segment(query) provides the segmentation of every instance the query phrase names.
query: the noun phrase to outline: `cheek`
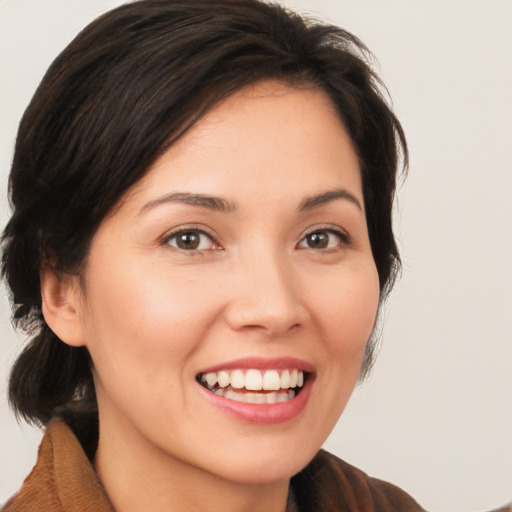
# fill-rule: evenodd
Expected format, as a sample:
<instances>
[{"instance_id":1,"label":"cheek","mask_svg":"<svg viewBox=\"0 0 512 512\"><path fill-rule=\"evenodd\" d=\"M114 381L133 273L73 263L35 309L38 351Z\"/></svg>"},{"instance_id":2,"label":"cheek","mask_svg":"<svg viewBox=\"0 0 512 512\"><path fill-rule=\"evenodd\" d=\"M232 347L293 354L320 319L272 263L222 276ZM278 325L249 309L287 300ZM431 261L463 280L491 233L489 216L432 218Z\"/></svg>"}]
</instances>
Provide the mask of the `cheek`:
<instances>
[{"instance_id":1,"label":"cheek","mask_svg":"<svg viewBox=\"0 0 512 512\"><path fill-rule=\"evenodd\" d=\"M321 319L320 324L323 331L323 338L331 352L345 357L351 356L361 361L368 340L374 327L379 303L380 293L378 275L373 260L358 262L357 267L348 267L333 280L336 284L324 288L329 291L322 294L321 300L318 301L317 313Z\"/></svg>"},{"instance_id":2,"label":"cheek","mask_svg":"<svg viewBox=\"0 0 512 512\"><path fill-rule=\"evenodd\" d=\"M379 301L379 282L373 259L366 261L358 261L351 265L347 265L332 274L328 280L318 282L317 290L324 290L315 297L311 297L310 303L315 305L314 313L315 329L321 336L321 344L317 352L321 361L315 391L317 400L313 404L315 419L312 424L325 439L329 434L345 408L357 382L367 343L374 327Z\"/></svg>"},{"instance_id":3,"label":"cheek","mask_svg":"<svg viewBox=\"0 0 512 512\"><path fill-rule=\"evenodd\" d=\"M102 271L90 272L87 295L87 315L84 323L86 342L100 379L105 375L120 376L124 373L131 373L130 378L139 379L145 384L150 384L161 378L169 379L169 370L173 365L178 370L173 374L177 376L188 369L183 365L188 355L194 351L216 313L217 302L213 300L211 290L205 290L200 279L182 272L179 277L167 275L170 271L157 264L151 268L119 266L115 268L95 267Z\"/></svg>"}]
</instances>

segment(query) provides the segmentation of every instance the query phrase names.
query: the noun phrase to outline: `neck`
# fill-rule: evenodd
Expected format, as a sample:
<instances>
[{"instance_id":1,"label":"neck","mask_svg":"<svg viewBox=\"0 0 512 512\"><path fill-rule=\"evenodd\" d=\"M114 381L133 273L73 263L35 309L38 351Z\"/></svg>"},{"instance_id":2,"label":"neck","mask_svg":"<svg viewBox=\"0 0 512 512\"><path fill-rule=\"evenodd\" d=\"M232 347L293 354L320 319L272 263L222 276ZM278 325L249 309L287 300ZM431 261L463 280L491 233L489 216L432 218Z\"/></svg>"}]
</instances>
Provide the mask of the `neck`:
<instances>
[{"instance_id":1,"label":"neck","mask_svg":"<svg viewBox=\"0 0 512 512\"><path fill-rule=\"evenodd\" d=\"M287 506L289 479L276 482L252 483L236 482L230 481L170 456L147 442L145 446L141 445L141 439L130 439L102 429L100 420L100 437L94 463L99 476L116 512L133 512L143 510L159 510L187 512L197 511L220 512L286 512Z\"/></svg>"}]
</instances>

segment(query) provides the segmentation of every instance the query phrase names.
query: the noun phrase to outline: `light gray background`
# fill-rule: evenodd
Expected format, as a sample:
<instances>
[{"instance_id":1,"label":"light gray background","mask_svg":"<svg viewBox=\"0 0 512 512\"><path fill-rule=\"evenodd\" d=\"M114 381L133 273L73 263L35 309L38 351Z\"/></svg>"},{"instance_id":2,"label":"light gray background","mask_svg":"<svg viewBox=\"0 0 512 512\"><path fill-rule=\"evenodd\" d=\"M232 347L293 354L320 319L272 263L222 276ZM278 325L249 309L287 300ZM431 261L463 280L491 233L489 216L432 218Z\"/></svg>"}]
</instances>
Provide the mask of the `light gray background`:
<instances>
[{"instance_id":1,"label":"light gray background","mask_svg":"<svg viewBox=\"0 0 512 512\"><path fill-rule=\"evenodd\" d=\"M512 148L512 0L286 0L288 7L310 12L348 29L364 40L378 57L380 73L389 87L397 113L408 135L411 153L410 177L399 193L397 230L404 261L404 275L386 309L382 351L370 381L355 393L326 447L371 474L403 486L429 510L445 512L479 511L492 508L512 499ZM100 13L123 2L113 0L0 0L0 190L4 191L17 124L46 67L79 30ZM17 489L35 460L39 431L19 426L5 404L7 371L22 343L10 326L7 302L2 300L0 316L0 504ZM9 214L4 193L0 192L0 221L3 226Z\"/></svg>"}]
</instances>

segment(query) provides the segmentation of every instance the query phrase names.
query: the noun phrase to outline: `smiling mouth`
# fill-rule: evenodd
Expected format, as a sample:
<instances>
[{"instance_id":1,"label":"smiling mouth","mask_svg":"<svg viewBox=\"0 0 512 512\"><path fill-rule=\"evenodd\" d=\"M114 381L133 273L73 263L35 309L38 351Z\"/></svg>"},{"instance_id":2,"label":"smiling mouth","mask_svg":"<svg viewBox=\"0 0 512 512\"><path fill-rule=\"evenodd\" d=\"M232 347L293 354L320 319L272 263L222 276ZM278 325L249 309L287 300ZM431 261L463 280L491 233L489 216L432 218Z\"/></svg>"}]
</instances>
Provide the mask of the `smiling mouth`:
<instances>
[{"instance_id":1,"label":"smiling mouth","mask_svg":"<svg viewBox=\"0 0 512 512\"><path fill-rule=\"evenodd\" d=\"M197 377L197 381L204 387L215 394L234 401L253 404L272 404L286 402L292 399L299 393L308 377L308 373L297 369L269 369L265 370L253 369L237 369L233 370L224 370L206 373L200 373Z\"/></svg>"}]
</instances>

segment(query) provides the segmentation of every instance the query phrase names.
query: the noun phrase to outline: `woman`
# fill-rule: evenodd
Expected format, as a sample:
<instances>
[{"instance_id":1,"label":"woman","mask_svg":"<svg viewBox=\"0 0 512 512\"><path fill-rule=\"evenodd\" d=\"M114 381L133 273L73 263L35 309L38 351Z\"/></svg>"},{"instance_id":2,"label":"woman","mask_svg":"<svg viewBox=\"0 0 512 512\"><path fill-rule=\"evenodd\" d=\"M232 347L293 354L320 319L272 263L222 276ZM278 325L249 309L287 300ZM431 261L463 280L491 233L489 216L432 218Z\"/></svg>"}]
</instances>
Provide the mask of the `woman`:
<instances>
[{"instance_id":1,"label":"woman","mask_svg":"<svg viewBox=\"0 0 512 512\"><path fill-rule=\"evenodd\" d=\"M319 449L343 410L358 379L364 378L372 363L372 334L380 304L390 290L400 262L391 227L391 213L399 156L407 157L403 129L378 92L378 80L363 58L367 50L355 37L341 29L304 21L296 15L258 1L142 0L111 11L88 26L53 63L21 121L10 179L13 214L4 232L3 273L12 292L15 321L33 337L11 371L10 401L19 416L47 427L35 469L4 510L278 510L421 510L420 506L400 488L378 481Z\"/></svg>"}]
</instances>

